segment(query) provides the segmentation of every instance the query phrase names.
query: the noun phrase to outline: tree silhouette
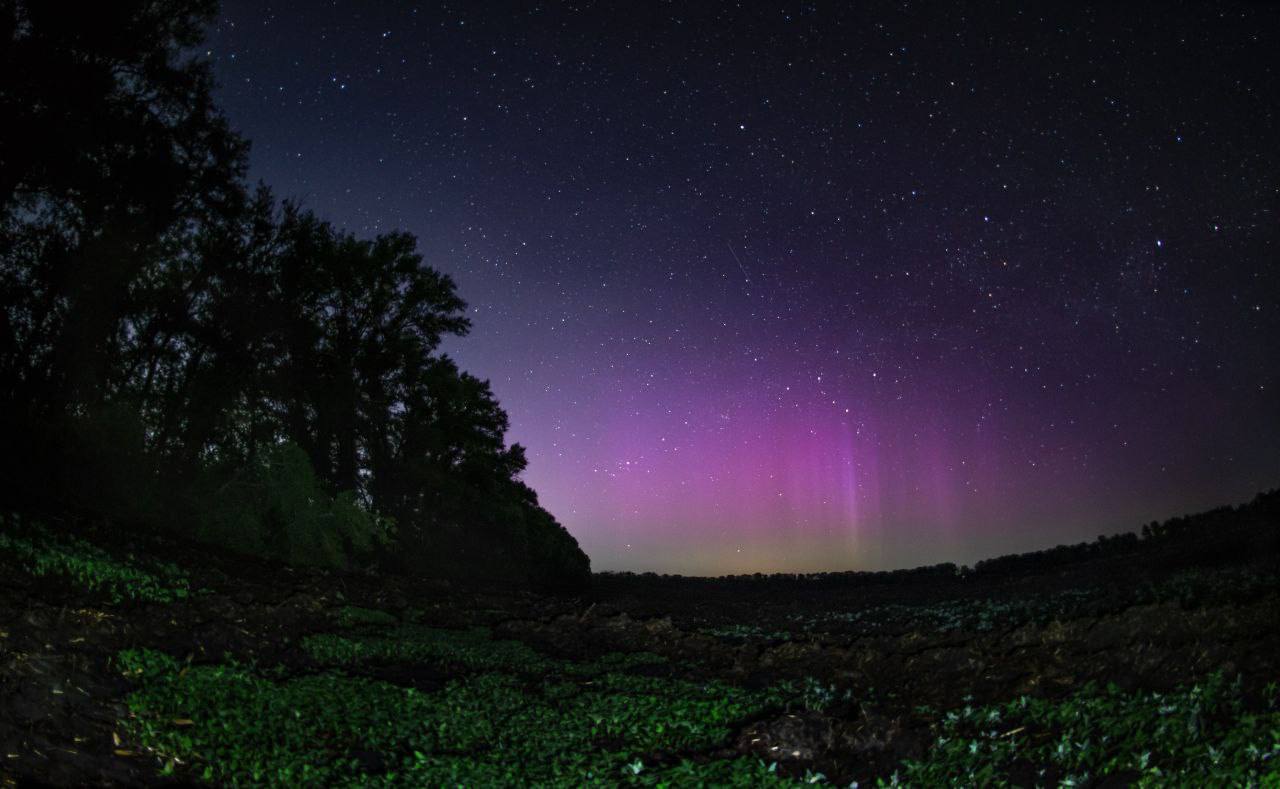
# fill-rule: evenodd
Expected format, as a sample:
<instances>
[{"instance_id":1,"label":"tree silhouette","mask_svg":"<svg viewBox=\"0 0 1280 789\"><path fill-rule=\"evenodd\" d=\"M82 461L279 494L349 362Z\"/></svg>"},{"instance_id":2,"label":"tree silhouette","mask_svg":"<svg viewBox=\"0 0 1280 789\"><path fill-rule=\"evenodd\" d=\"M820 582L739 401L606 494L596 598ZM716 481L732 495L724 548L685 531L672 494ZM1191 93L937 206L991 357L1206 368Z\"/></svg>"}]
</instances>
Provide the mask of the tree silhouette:
<instances>
[{"instance_id":1,"label":"tree silhouette","mask_svg":"<svg viewBox=\"0 0 1280 789\"><path fill-rule=\"evenodd\" d=\"M199 41L215 7L210 2L126 2L85 5L65 2L9 2L0 5L0 25L6 38L0 106L6 129L0 140L1 281L7 310L0 372L19 390L5 393L57 412L102 402L111 394L119 339L132 331L131 319L140 299L139 287L175 261L172 254L194 227L240 208L244 144L227 126L210 99L211 80L206 65L182 54Z\"/></svg>"},{"instance_id":2,"label":"tree silhouette","mask_svg":"<svg viewBox=\"0 0 1280 789\"><path fill-rule=\"evenodd\" d=\"M216 8L204 0L128 0L98 5L0 0L0 112L6 120L0 143L0 425L9 448L0 474L0 492L6 505L72 509L155 525L189 524L196 535L278 558L344 564L340 545L370 548L380 512L398 523L396 551L402 566L560 585L585 582L587 558L517 477L526 464L522 447L505 444L508 421L488 386L437 352L444 336L466 334L465 306L449 277L423 264L413 236L399 231L361 240L243 180L245 142L230 130L211 100L208 66L191 56ZM319 495L336 497L311 509L295 504ZM331 529L307 538L298 529Z\"/></svg>"}]
</instances>

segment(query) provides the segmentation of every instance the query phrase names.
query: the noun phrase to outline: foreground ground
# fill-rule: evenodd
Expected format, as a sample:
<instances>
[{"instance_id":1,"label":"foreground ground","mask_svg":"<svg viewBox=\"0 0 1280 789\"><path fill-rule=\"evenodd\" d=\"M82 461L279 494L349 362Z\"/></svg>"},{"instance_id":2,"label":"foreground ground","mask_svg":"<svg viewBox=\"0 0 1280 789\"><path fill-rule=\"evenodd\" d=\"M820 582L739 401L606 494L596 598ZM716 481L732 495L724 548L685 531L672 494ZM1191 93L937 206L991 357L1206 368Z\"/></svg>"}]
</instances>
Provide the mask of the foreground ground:
<instances>
[{"instance_id":1,"label":"foreground ground","mask_svg":"<svg viewBox=\"0 0 1280 789\"><path fill-rule=\"evenodd\" d=\"M10 518L0 529L0 778L14 784L192 783L300 785L765 785L790 783L1092 785L1156 784L1280 786L1280 591L1276 526L1253 523L1041 566L1026 562L997 572L864 575L819 579L684 579L599 575L591 593L571 598L360 574L336 576L264 566L170 541L117 542L107 529L72 538Z\"/></svg>"}]
</instances>

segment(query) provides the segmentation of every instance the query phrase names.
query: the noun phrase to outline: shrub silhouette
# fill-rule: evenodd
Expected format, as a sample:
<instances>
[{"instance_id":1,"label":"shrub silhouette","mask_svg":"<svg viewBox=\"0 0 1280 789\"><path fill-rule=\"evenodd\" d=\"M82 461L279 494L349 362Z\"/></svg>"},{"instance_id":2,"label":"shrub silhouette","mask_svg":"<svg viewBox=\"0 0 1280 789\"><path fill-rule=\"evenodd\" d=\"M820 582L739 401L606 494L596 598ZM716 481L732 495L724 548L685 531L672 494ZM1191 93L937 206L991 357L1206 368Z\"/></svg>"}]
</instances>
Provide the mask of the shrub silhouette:
<instances>
[{"instance_id":1,"label":"shrub silhouette","mask_svg":"<svg viewBox=\"0 0 1280 789\"><path fill-rule=\"evenodd\" d=\"M358 505L350 492L331 497L322 487L303 450L295 444L283 443L270 448L254 464L235 470L223 484L196 499L206 507L196 513L198 537L236 551L297 565L344 569L370 554L389 539L387 524Z\"/></svg>"}]
</instances>

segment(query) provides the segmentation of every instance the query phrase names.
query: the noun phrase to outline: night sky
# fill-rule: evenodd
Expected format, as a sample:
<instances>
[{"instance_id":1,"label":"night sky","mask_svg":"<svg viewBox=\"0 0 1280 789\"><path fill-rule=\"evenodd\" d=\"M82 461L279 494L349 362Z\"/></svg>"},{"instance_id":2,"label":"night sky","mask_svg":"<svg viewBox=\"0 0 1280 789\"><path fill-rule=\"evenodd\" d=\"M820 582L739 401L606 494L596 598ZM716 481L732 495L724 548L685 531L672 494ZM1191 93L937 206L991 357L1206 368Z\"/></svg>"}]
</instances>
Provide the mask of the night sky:
<instances>
[{"instance_id":1,"label":"night sky","mask_svg":"<svg viewBox=\"0 0 1280 789\"><path fill-rule=\"evenodd\" d=\"M490 381L531 461L524 478L590 555L594 568L703 574L893 568L1032 550L1137 528L1142 522L1241 500L1280 481L1280 6L1257 4L1061 4L872 3L817 5L654 3L499 4L292 3L230 0L207 45L230 123L253 141L251 175L360 236L400 228L416 233L427 263L455 277L475 329L445 348L464 368Z\"/></svg>"}]
</instances>

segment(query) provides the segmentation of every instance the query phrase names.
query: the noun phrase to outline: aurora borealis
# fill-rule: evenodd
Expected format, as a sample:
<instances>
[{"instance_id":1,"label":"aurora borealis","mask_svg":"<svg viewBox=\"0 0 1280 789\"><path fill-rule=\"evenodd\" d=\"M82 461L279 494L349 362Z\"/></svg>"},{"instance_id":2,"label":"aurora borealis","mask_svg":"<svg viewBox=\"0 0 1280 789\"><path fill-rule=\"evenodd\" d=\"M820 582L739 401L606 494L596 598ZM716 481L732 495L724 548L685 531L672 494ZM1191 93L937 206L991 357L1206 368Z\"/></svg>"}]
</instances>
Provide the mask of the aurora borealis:
<instances>
[{"instance_id":1,"label":"aurora borealis","mask_svg":"<svg viewBox=\"0 0 1280 789\"><path fill-rule=\"evenodd\" d=\"M1279 9L1244 3L1147 8L889 3L813 5L559 4L264 3L230 0L209 44L229 121L253 141L251 173L356 234L402 229L416 233L427 262L456 278L475 329L447 349L465 368L490 381L531 461L524 478L591 556L594 568L699 574L892 568L1031 550L1135 528L1145 521L1245 499L1280 482L1280 224Z\"/></svg>"}]
</instances>

